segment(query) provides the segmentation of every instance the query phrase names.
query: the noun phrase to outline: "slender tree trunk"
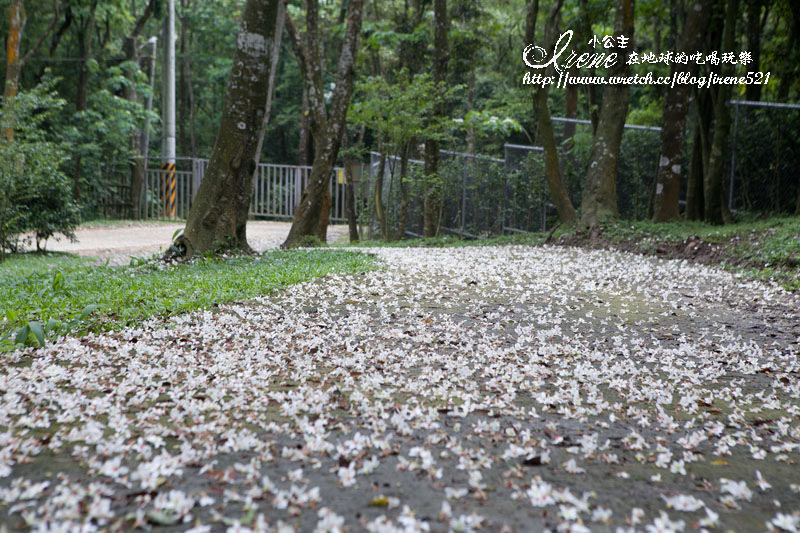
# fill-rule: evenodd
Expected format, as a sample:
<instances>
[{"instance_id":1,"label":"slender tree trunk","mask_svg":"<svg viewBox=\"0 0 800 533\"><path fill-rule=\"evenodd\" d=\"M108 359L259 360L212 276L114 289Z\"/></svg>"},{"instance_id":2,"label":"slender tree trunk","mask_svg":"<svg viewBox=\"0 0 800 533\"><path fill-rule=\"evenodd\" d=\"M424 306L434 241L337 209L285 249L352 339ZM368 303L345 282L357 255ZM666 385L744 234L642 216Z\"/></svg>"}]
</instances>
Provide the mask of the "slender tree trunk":
<instances>
[{"instance_id":1,"label":"slender tree trunk","mask_svg":"<svg viewBox=\"0 0 800 533\"><path fill-rule=\"evenodd\" d=\"M257 166L270 108L284 19L285 5L284 0L247 0L244 10L226 93L221 123L206 173L190 209L184 233L175 242L186 258L198 253L223 249L250 251L246 238L246 226L253 189L253 177Z\"/></svg>"},{"instance_id":2,"label":"slender tree trunk","mask_svg":"<svg viewBox=\"0 0 800 533\"><path fill-rule=\"evenodd\" d=\"M355 207L355 188L354 177L352 171L352 165L357 162L349 157L345 157L343 163L344 163L345 183L345 195L344 204L345 214L348 222L349 238L350 243L358 242L359 238L358 232L357 215ZM347 147L348 141L348 136L346 131L343 137L344 146ZM362 135L359 143L364 139Z\"/></svg>"},{"instance_id":3,"label":"slender tree trunk","mask_svg":"<svg viewBox=\"0 0 800 533\"><path fill-rule=\"evenodd\" d=\"M98 0L94 0L91 4L89 13L85 21L81 26L78 37L80 53L80 62L76 96L76 103L75 108L78 113L87 110L89 73L88 68L88 62L91 57L92 43L94 33L95 13ZM75 201L80 201L81 193L82 159L82 155L79 151L75 156L75 163L73 173L73 197Z\"/></svg>"},{"instance_id":4,"label":"slender tree trunk","mask_svg":"<svg viewBox=\"0 0 800 533\"><path fill-rule=\"evenodd\" d=\"M9 28L9 32L6 42L6 56L7 60L6 71L6 80L4 92L4 105L11 105L18 92L19 77L21 69L20 46L26 20L24 5L23 0L16 0L11 3L8 8ZM13 141L15 131L11 128L4 128L3 135L8 141Z\"/></svg>"},{"instance_id":5,"label":"slender tree trunk","mask_svg":"<svg viewBox=\"0 0 800 533\"><path fill-rule=\"evenodd\" d=\"M59 17L58 0L54 0L52 20L46 29L23 57L21 53L21 43L27 19L23 0L14 0L9 5L8 10L9 32L6 39L6 73L4 91L3 105L12 105L19 89L19 78L24 65L41 46L43 42L55 28ZM7 141L12 141L14 136L13 128L3 128L2 135Z\"/></svg>"},{"instance_id":6,"label":"slender tree trunk","mask_svg":"<svg viewBox=\"0 0 800 533\"><path fill-rule=\"evenodd\" d=\"M687 84L677 84L672 88L667 90L663 110L660 157L653 200L653 221L658 222L679 220L680 179L686 121L691 86ZM713 0L693 0L687 10L687 17L678 50L688 53L700 49L713 5ZM670 75L675 76L682 66L673 64ZM697 71L695 63L690 63L689 70L693 76Z\"/></svg>"},{"instance_id":7,"label":"slender tree trunk","mask_svg":"<svg viewBox=\"0 0 800 533\"><path fill-rule=\"evenodd\" d=\"M133 218L140 218L142 214L141 203L142 193L144 188L146 168L141 142L141 131L137 128L130 132L129 147L133 156L130 166L131 175L130 180L131 186L130 190L131 208L131 214ZM124 96L130 103L135 103L138 98L134 81L138 68L133 66L138 64L138 53L139 45L137 36L130 36L125 39L123 48L126 56L126 61L132 65L127 73L129 84L124 87Z\"/></svg>"},{"instance_id":8,"label":"slender tree trunk","mask_svg":"<svg viewBox=\"0 0 800 533\"><path fill-rule=\"evenodd\" d=\"M433 237L438 234L440 217L442 205L442 186L439 174L439 142L433 138L425 141L424 159L425 187L423 201L423 237ZM443 90L446 79L449 54L448 34L449 22L447 15L447 0L434 0L434 42L433 81L438 91ZM435 106L434 113L437 117L445 115L444 102L440 100Z\"/></svg>"},{"instance_id":9,"label":"slender tree trunk","mask_svg":"<svg viewBox=\"0 0 800 533\"><path fill-rule=\"evenodd\" d=\"M396 235L396 240L400 240L404 238L407 225L408 210L410 202L410 195L408 179L408 173L409 153L414 142L414 138L405 144L402 150L400 165L400 179L401 201L397 232Z\"/></svg>"},{"instance_id":10,"label":"slender tree trunk","mask_svg":"<svg viewBox=\"0 0 800 533\"><path fill-rule=\"evenodd\" d=\"M761 15L762 7L764 7L767 13L770 5L762 0L750 0L747 6L747 27L746 31L747 43L747 47L752 56L752 63L746 66L748 71L756 72L759 71L760 61L761 39L761 34L766 17L762 20ZM751 101L759 101L761 97L762 84L750 84L745 86L745 99Z\"/></svg>"},{"instance_id":11,"label":"slender tree trunk","mask_svg":"<svg viewBox=\"0 0 800 533\"><path fill-rule=\"evenodd\" d=\"M135 80L136 75L139 71L139 36L145 24L154 12L155 0L151 0L141 16L136 22L131 32L125 39L123 45L126 61L131 65L125 74L129 81L123 90L125 99L134 104L138 98ZM133 158L131 162L130 194L131 204L131 214L133 218L139 218L143 215L141 202L144 192L146 168L147 163L144 158L141 133L137 128L130 133L129 145Z\"/></svg>"},{"instance_id":12,"label":"slender tree trunk","mask_svg":"<svg viewBox=\"0 0 800 533\"><path fill-rule=\"evenodd\" d=\"M616 196L616 185L617 169L620 147L629 101L629 85L607 85L604 90L603 97L596 134L593 142L589 167L585 179L582 200L580 225L585 228L594 228L606 219L618 216ZM634 0L620 0L616 10L614 34L628 36L632 45L634 34ZM626 62L622 56L614 66L610 68L608 74L624 76L629 71Z\"/></svg>"},{"instance_id":13,"label":"slender tree trunk","mask_svg":"<svg viewBox=\"0 0 800 533\"><path fill-rule=\"evenodd\" d=\"M388 240L388 228L385 213L383 206L383 192L384 176L386 168L386 156L383 150L382 144L379 139L378 145L380 153L380 158L374 188L374 196L376 219L377 217L381 235L384 240Z\"/></svg>"},{"instance_id":14,"label":"slender tree trunk","mask_svg":"<svg viewBox=\"0 0 800 533\"><path fill-rule=\"evenodd\" d=\"M702 220L703 208L703 156L702 141L700 129L702 127L700 118L698 117L695 122L690 160L690 166L687 184L686 203L686 220Z\"/></svg>"},{"instance_id":15,"label":"slender tree trunk","mask_svg":"<svg viewBox=\"0 0 800 533\"><path fill-rule=\"evenodd\" d=\"M346 29L338 61L337 74L330 111L326 112L322 86L323 63L319 40L317 0L308 0L306 4L307 28L305 47L298 43L297 32L288 16L287 20L295 43L294 47L301 50L301 57L298 57L307 87L314 131L314 159L308 183L295 210L294 220L288 236L282 247L289 248L302 245L304 236L320 234L321 223L327 226L327 219L322 216L326 196L329 192L331 173L338 154L345 127L346 115L353 86L356 55L362 20L362 0L351 0L348 6Z\"/></svg>"},{"instance_id":16,"label":"slender tree trunk","mask_svg":"<svg viewBox=\"0 0 800 533\"><path fill-rule=\"evenodd\" d=\"M545 161L545 175L547 180L550 196L557 209L560 221L565 224L571 224L577 221L577 215L564 185L559 163L558 152L548 105L549 87L537 87L533 99L533 104L538 126L537 140L544 149ZM558 31L558 19L563 0L557 0L553 5L547 19L545 27L545 49L551 52L555 44L555 36ZM530 43L534 42L534 35L526 35L526 42ZM528 5L530 11L534 7L531 1ZM552 75L552 70L548 69L547 75Z\"/></svg>"},{"instance_id":17,"label":"slender tree trunk","mask_svg":"<svg viewBox=\"0 0 800 533\"><path fill-rule=\"evenodd\" d=\"M730 132L731 119L728 103L731 93L731 85L720 85L717 90L716 99L714 103L714 131L710 151L707 172L704 173L704 219L708 222L714 224L722 224L726 218L726 205L723 198L724 190L722 180L727 148ZM738 0L727 0L725 23L723 31L722 50L733 50L735 42L735 28L738 11ZM724 77L730 75L732 69L729 64L722 64L719 75Z\"/></svg>"}]
</instances>

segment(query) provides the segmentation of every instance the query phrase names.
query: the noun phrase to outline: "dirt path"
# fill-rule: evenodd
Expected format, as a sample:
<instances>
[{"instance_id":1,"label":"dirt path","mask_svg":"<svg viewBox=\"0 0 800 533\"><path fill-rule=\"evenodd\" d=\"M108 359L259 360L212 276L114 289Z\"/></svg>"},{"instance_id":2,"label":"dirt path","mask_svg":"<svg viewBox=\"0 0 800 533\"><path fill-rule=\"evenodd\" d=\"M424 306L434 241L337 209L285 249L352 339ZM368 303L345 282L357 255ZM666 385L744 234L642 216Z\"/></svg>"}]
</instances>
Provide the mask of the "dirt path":
<instances>
[{"instance_id":1,"label":"dirt path","mask_svg":"<svg viewBox=\"0 0 800 533\"><path fill-rule=\"evenodd\" d=\"M146 256L163 251L170 241L175 231L184 228L184 222L128 222L120 225L84 228L76 231L77 242L48 240L47 250L68 252L108 259L113 264L127 263L131 257ZM247 227L248 241L254 250L261 252L267 249L278 247L285 240L291 226L290 222L260 221L249 221ZM347 234L347 227L343 225L333 225L329 227L328 240L332 243L345 238Z\"/></svg>"},{"instance_id":2,"label":"dirt path","mask_svg":"<svg viewBox=\"0 0 800 533\"><path fill-rule=\"evenodd\" d=\"M796 296L707 267L613 252L550 247L376 249L388 268L359 276L329 276L256 301L216 308L110 335L65 340L46 348L9 355L0 372L0 502L0 522L22 528L46 522L74 528L80 523L122 531L142 524L166 531L476 531L795 531L800 525L800 480L800 301Z\"/></svg>"}]
</instances>

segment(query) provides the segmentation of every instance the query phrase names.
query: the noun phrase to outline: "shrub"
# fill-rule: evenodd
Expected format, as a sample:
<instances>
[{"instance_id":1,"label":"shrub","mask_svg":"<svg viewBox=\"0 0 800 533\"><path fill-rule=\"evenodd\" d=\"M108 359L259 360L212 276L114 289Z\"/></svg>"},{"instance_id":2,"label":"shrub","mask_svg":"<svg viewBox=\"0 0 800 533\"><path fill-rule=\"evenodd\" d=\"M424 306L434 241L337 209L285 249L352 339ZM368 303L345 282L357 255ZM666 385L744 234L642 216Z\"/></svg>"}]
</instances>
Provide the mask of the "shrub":
<instances>
[{"instance_id":1,"label":"shrub","mask_svg":"<svg viewBox=\"0 0 800 533\"><path fill-rule=\"evenodd\" d=\"M53 90L55 80L47 78L34 89L20 93L13 101L4 102L0 111L0 121L3 128L13 131L13 137L0 140L0 261L7 251L15 252L19 250L23 234L29 233L39 249L42 241L56 234L74 238L73 230L79 222L78 208L72 200L70 182L61 169L66 155L61 145L53 140L54 135L49 127L50 116L65 104Z\"/></svg>"}]
</instances>

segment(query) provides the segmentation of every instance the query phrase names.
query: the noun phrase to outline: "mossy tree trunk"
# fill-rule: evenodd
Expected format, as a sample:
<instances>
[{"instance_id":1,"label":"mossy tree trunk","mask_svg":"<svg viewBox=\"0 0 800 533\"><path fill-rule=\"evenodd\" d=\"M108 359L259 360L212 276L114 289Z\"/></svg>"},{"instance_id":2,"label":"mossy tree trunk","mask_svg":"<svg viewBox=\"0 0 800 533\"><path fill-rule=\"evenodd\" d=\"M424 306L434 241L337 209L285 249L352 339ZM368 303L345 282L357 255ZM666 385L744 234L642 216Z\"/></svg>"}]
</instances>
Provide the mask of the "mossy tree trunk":
<instances>
[{"instance_id":1,"label":"mossy tree trunk","mask_svg":"<svg viewBox=\"0 0 800 533\"><path fill-rule=\"evenodd\" d=\"M548 105L549 86L539 87L534 91L533 105L538 127L537 139L544 149L545 161L545 174L551 199L556 207L560 221L565 224L571 224L577 221L577 216L564 184L559 162L557 148ZM557 0L553 5L548 16L545 27L545 37L544 41L546 50L551 51L555 45L555 35L558 29L558 21L563 0ZM533 34L534 24L526 24L526 43L533 43L535 38ZM531 10L538 7L535 2L530 2L528 19L535 18L535 13L531 15ZM549 68L545 75L554 75L553 69Z\"/></svg>"},{"instance_id":2,"label":"mossy tree trunk","mask_svg":"<svg viewBox=\"0 0 800 533\"><path fill-rule=\"evenodd\" d=\"M585 228L594 228L605 220L618 216L616 193L616 180L621 141L629 102L629 86L625 84L608 85L604 88L598 123L592 146L589 166L585 179L582 197L580 225ZM620 0L616 9L614 32L615 37L623 35L630 39L628 48L620 50L618 60L608 71L609 76L625 76L628 72L625 51L633 47L634 39L634 0Z\"/></svg>"},{"instance_id":3,"label":"mossy tree trunk","mask_svg":"<svg viewBox=\"0 0 800 533\"><path fill-rule=\"evenodd\" d=\"M303 244L306 236L315 236L325 241L330 203L330 185L331 175L339 150L346 123L346 116L353 85L357 49L362 20L362 0L351 0L347 8L347 23L338 61L336 81L331 100L330 111L326 109L323 86L323 57L320 46L318 0L305 0L304 4L306 11L306 33L302 37L288 14L286 18L293 49L299 64L307 94L310 114L314 153L312 167L307 184L296 207L292 226L282 248L292 248Z\"/></svg>"},{"instance_id":4,"label":"mossy tree trunk","mask_svg":"<svg viewBox=\"0 0 800 533\"><path fill-rule=\"evenodd\" d=\"M663 108L663 124L661 132L661 145L653 201L653 221L662 222L678 220L680 216L679 207L681 166L685 128L691 86L687 84L677 84L667 91ZM690 53L701 48L703 39L714 2L710 0L695 0L688 6L686 19L679 46L679 51ZM672 64L671 76L685 68L678 64ZM697 65L693 62L688 65L689 71L693 76L697 71Z\"/></svg>"},{"instance_id":5,"label":"mossy tree trunk","mask_svg":"<svg viewBox=\"0 0 800 533\"><path fill-rule=\"evenodd\" d=\"M209 164L189 212L184 233L175 243L186 257L209 251L235 250L250 251L246 238L246 226L253 189L253 177L257 165L269 112L284 20L285 4L283 0L247 0L244 11L225 98L222 119Z\"/></svg>"}]
</instances>

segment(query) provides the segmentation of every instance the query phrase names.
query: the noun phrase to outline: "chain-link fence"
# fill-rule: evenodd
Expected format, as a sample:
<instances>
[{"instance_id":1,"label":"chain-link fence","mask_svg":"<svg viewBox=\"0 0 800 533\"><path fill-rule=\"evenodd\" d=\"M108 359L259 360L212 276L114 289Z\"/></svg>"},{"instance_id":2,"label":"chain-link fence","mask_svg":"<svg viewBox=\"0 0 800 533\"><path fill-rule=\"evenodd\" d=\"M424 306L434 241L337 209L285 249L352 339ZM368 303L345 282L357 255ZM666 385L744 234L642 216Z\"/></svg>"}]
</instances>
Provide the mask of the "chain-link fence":
<instances>
[{"instance_id":1,"label":"chain-link fence","mask_svg":"<svg viewBox=\"0 0 800 533\"><path fill-rule=\"evenodd\" d=\"M557 213L550 199L544 173L543 150L539 147L505 143L503 158L441 150L439 183L443 200L440 215L441 232L476 237L514 232L547 231L557 220ZM733 120L725 184L732 210L742 212L773 213L794 213L800 193L800 105L731 101ZM622 139L616 184L618 209L622 219L641 220L651 216L653 188L660 148L660 127L626 125ZM589 161L593 137L590 121L552 117L564 182L574 206L580 207L583 180ZM402 197L399 172L400 158L388 155L384 163L383 202L390 234L396 234ZM423 213L422 199L423 191L422 160L409 159L408 183L410 200L405 233L414 236L422 233ZM362 185L364 194L372 197L382 154L372 151L367 179ZM374 199L370 198L370 209L361 212L361 222L377 230L377 222L374 212ZM688 177L691 142L686 142L681 186L685 190ZM687 132L688 140L693 137L690 125Z\"/></svg>"},{"instance_id":2,"label":"chain-link fence","mask_svg":"<svg viewBox=\"0 0 800 533\"><path fill-rule=\"evenodd\" d=\"M731 140L731 154L726 173L729 179L729 201L732 209L749 212L792 213L796 210L800 190L800 105L741 101L731 101L733 120Z\"/></svg>"},{"instance_id":3,"label":"chain-link fence","mask_svg":"<svg viewBox=\"0 0 800 533\"><path fill-rule=\"evenodd\" d=\"M544 173L543 151L540 147L505 143L503 158L440 150L439 181L443 200L440 213L440 232L472 237L518 232L547 231L558 217L549 196ZM620 213L624 218L639 219L647 216L649 196L658 156L658 128L628 128L623 137L618 174L618 194ZM560 140L560 157L564 180L574 205L580 205L582 178L589 159L592 139L591 126L582 120L573 123L555 122L556 135ZM392 235L396 233L401 208L400 157L387 155L383 164L384 174L382 196L386 221ZM410 199L405 233L412 236L421 235L423 220L423 188L422 161L410 158L408 177ZM371 152L369 170L369 191L373 190L381 164L381 153ZM370 211L362 214L362 222L374 230L373 236L379 235L373 198ZM568 139L564 137L566 123L576 129Z\"/></svg>"}]
</instances>

